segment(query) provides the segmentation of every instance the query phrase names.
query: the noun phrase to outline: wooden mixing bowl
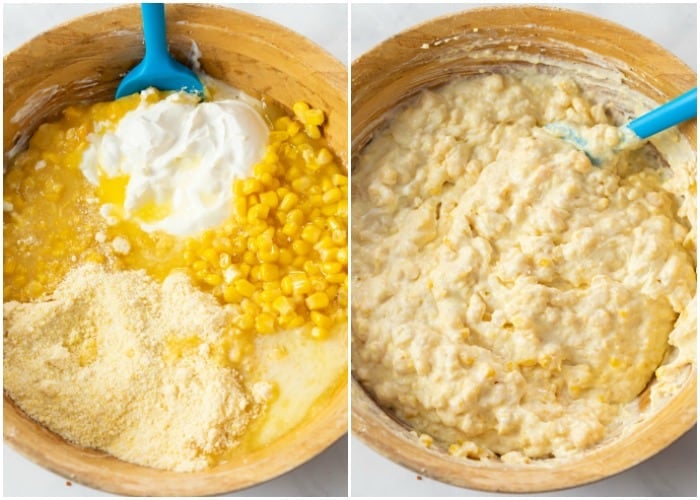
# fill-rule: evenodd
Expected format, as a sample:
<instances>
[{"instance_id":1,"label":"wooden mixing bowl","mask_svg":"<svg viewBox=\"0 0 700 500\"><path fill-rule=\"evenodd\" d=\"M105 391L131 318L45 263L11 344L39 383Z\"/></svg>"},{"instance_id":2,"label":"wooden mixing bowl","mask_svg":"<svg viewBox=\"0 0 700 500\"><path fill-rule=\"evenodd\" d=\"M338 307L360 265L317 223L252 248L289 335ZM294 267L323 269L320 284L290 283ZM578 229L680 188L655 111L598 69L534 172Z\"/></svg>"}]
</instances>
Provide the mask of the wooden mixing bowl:
<instances>
[{"instance_id":1,"label":"wooden mixing bowl","mask_svg":"<svg viewBox=\"0 0 700 500\"><path fill-rule=\"evenodd\" d=\"M508 64L523 64L528 56L541 56L616 69L621 75L624 84L660 103L678 95L696 85L697 75L674 56L648 39L623 27L586 14L552 8L530 7L489 7L437 18L390 38L352 63L352 158L357 155L379 125L386 113L423 88L439 85L453 78L500 70L504 62L487 55L475 57L476 51L485 49L509 54L512 59ZM523 465L453 458L441 450L426 448L419 443L416 433L381 409L355 379L352 383L352 431L365 443L386 457L423 475L458 486L490 491L513 492L534 492L572 487L607 477L636 465L664 448L692 427L696 421L697 368L694 364L688 368L679 390L659 412L625 430L624 434L566 460L539 460ZM696 147L696 121L691 121L680 127L681 133Z\"/></svg>"},{"instance_id":2,"label":"wooden mixing bowl","mask_svg":"<svg viewBox=\"0 0 700 500\"><path fill-rule=\"evenodd\" d=\"M290 108L295 101L301 99L327 112L326 136L332 148L345 163L347 158L347 72L344 66L323 50L300 35L267 20L228 8L210 6L168 5L166 11L171 52L182 61L186 61L194 40L201 51L201 66L206 73L258 97L266 96ZM313 417L266 447L246 456L204 471L189 473L163 471L127 463L101 452L75 447L30 419L5 396L4 401L4 435L7 442L34 462L74 481L115 493L135 495L184 496L207 495L242 489L275 477L303 463L323 451L347 431L347 381L342 381L330 396L314 408ZM63 108L76 103L111 100L121 77L139 61L143 54L141 19L138 7L128 6L81 17L38 36L4 58L4 153L21 147L41 123L57 117Z\"/></svg>"}]
</instances>

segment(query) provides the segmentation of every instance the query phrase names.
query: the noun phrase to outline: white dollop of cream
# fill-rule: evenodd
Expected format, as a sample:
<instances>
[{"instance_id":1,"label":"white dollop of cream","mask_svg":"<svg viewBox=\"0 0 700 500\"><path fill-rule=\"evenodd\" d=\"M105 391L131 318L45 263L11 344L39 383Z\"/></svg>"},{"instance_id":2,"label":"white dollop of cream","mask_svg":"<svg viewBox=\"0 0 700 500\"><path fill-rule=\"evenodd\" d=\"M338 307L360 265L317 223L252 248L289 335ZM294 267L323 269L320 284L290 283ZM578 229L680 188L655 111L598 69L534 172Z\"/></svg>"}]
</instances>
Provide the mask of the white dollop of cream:
<instances>
[{"instance_id":1,"label":"white dollop of cream","mask_svg":"<svg viewBox=\"0 0 700 500\"><path fill-rule=\"evenodd\" d=\"M232 99L199 103L196 97L183 92L175 93L156 103L146 102L150 89L142 92L139 106L125 115L112 131L103 126L104 132L89 135L90 145L83 154L81 170L90 183L99 185L101 177L111 178L128 176L123 209L124 218L137 220L142 229L149 232L159 230L178 236L193 235L222 223L232 212L232 186L234 179L250 176L254 164L261 159L268 141L269 130L259 112L244 100ZM157 220L139 220L138 212L153 206L164 208L165 216Z\"/></svg>"}]
</instances>

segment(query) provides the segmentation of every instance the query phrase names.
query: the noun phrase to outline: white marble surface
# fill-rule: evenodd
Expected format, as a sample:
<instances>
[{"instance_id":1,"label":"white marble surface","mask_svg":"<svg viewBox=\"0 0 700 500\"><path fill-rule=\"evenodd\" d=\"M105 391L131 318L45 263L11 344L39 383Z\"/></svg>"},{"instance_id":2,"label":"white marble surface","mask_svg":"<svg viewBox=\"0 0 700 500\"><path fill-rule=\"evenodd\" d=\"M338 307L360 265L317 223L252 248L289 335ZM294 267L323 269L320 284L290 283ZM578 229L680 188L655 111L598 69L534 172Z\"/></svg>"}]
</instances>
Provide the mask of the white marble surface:
<instances>
[{"instance_id":1,"label":"white marble surface","mask_svg":"<svg viewBox=\"0 0 700 500\"><path fill-rule=\"evenodd\" d=\"M345 436L319 456L291 472L268 482L231 496L263 496L267 497L294 496L347 496L348 440ZM288 4L282 5L262 4L236 4L235 8L270 19L308 37L347 65L347 4L303 6ZM114 4L46 4L40 5L3 5L3 49L6 54L38 34L58 24L80 15L114 6ZM3 450L3 496L108 496L108 494L76 484L68 487L64 478L45 470L26 459L5 444Z\"/></svg>"},{"instance_id":2,"label":"white marble surface","mask_svg":"<svg viewBox=\"0 0 700 500\"><path fill-rule=\"evenodd\" d=\"M661 453L636 467L611 478L589 485L539 496L695 496L697 477L697 437L695 428ZM624 25L647 36L678 56L692 68L697 69L697 17L695 4L677 5L645 4L556 4L561 7L588 12ZM472 490L457 488L425 478L418 480L416 473L395 464L381 456L353 436L351 443L351 495L356 496L498 496ZM421 22L440 15L463 10L469 6L463 4L385 4L381 5L355 4L351 6L351 56L353 60L388 37Z\"/></svg>"}]
</instances>

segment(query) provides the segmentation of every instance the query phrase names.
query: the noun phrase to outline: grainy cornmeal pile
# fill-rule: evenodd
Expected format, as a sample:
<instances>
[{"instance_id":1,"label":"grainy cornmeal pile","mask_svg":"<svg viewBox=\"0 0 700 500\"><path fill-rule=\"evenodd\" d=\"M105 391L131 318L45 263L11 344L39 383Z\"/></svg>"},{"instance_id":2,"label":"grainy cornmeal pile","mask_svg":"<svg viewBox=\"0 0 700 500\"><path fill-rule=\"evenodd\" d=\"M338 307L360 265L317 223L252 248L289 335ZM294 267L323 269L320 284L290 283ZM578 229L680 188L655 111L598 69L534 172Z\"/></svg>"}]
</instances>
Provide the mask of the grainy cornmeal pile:
<instances>
[{"instance_id":1,"label":"grainy cornmeal pile","mask_svg":"<svg viewBox=\"0 0 700 500\"><path fill-rule=\"evenodd\" d=\"M194 288L186 274L173 273L159 285L143 271L108 272L93 263L73 269L49 298L33 303L10 302L5 304L5 386L30 414L39 416L42 423L78 445L102 449L129 461L142 462L146 456L151 466L179 471L198 469L208 465L208 456L230 449L258 413L270 390L268 385L259 382L247 392L236 371L210 362L209 353L212 345L217 343L232 321L232 309L220 307L212 296ZM172 337L185 339L178 349L167 350ZM196 332L201 342L186 343Z\"/></svg>"}]
</instances>

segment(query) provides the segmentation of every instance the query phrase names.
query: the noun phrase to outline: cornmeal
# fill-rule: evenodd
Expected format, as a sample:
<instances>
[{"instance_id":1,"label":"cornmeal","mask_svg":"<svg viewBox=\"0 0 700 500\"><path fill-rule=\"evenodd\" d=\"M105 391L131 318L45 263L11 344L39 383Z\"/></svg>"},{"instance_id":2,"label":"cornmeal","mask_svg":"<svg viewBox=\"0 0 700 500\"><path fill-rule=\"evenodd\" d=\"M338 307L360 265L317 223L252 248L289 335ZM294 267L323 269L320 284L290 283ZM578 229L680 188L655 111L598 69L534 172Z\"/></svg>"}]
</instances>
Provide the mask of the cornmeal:
<instances>
[{"instance_id":1,"label":"cornmeal","mask_svg":"<svg viewBox=\"0 0 700 500\"><path fill-rule=\"evenodd\" d=\"M543 130L542 125L558 121L596 129L589 136L598 150L615 147L620 139L607 114L605 102L593 102L572 77L525 72L506 75L496 74L454 81L434 90L428 90L396 112L360 154L353 174L352 275L353 370L357 378L383 405L420 432L435 437L456 456L517 461L571 455L600 442L618 427L637 397L658 374L652 397L673 392L669 366L676 374L694 361L695 330L687 321L694 316L695 277L695 160L675 160L669 167L650 146L621 153L597 169L581 150ZM667 135L679 143L676 131Z\"/></svg>"},{"instance_id":2,"label":"cornmeal","mask_svg":"<svg viewBox=\"0 0 700 500\"><path fill-rule=\"evenodd\" d=\"M240 373L222 363L211 363L210 354L226 336L235 315L231 308L221 308L212 296L195 288L185 274L173 273L160 285L141 271L108 272L93 263L71 270L52 295L31 303L10 302L5 304L4 385L16 403L41 423L78 445L101 449L137 464L181 471L198 470L208 465L209 457L234 447L254 419L258 417L271 393L271 386L262 382L246 387ZM245 341L241 339L236 347L241 349Z\"/></svg>"}]
</instances>

